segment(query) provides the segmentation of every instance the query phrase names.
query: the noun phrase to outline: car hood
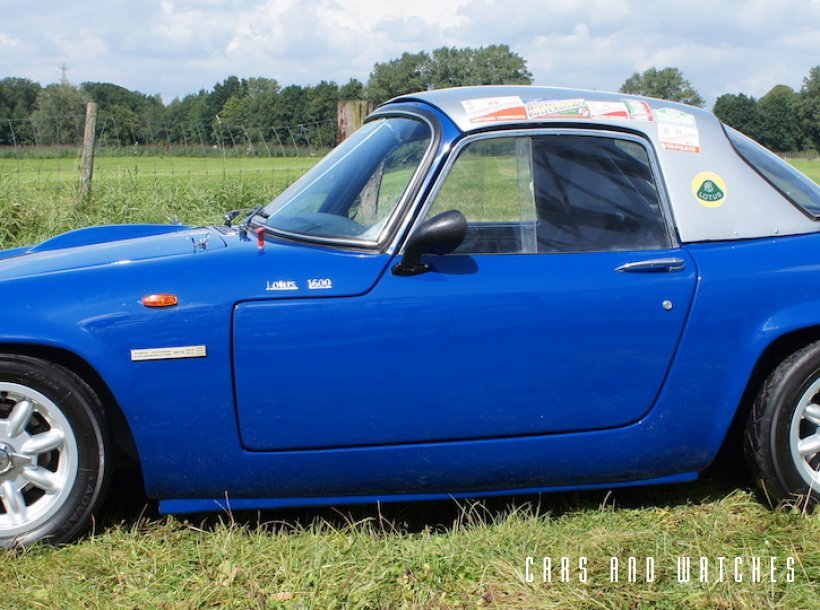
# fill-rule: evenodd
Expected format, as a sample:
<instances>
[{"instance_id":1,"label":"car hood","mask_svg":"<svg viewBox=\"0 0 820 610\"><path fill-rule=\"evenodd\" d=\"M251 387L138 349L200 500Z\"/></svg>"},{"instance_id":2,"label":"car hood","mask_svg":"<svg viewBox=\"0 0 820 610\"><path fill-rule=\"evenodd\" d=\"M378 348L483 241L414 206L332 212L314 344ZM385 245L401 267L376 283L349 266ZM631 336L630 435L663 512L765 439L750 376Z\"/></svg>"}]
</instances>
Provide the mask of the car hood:
<instances>
[{"instance_id":1,"label":"car hood","mask_svg":"<svg viewBox=\"0 0 820 610\"><path fill-rule=\"evenodd\" d=\"M225 248L226 244L213 228L195 228L172 225L116 225L85 228L58 235L34 246L0 251L0 281L15 278L19 278L127 262L197 254L206 251Z\"/></svg>"}]
</instances>

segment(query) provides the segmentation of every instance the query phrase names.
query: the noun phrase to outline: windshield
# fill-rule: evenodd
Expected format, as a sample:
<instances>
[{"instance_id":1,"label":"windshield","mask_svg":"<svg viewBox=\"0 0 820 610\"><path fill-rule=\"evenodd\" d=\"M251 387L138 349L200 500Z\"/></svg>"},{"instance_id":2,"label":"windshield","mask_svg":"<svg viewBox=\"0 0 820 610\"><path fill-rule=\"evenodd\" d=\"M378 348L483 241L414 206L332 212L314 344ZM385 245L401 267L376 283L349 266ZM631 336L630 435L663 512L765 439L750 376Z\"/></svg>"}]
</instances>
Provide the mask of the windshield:
<instances>
[{"instance_id":1,"label":"windshield","mask_svg":"<svg viewBox=\"0 0 820 610\"><path fill-rule=\"evenodd\" d=\"M275 231L289 234L371 242L377 242L382 232L390 221L432 141L432 133L427 123L417 119L393 117L375 120L366 124L266 207L266 225Z\"/></svg>"}]
</instances>

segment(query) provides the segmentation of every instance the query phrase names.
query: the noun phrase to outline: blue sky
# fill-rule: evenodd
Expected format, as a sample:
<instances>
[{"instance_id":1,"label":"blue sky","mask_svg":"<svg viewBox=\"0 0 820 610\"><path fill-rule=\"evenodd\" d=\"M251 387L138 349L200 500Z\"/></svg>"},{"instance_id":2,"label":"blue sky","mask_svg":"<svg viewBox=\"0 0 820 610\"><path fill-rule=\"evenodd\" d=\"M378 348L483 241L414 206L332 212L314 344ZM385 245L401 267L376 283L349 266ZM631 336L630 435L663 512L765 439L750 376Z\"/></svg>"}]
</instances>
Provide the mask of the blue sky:
<instances>
[{"instance_id":1,"label":"blue sky","mask_svg":"<svg viewBox=\"0 0 820 610\"><path fill-rule=\"evenodd\" d=\"M404 51L430 50L442 46L478 46L505 43L527 60L536 84L616 90L631 73L652 67L678 66L710 104L721 94L742 92L759 97L778 83L799 89L811 66L820 64L820 0L741 1L689 0L648 1L616 0L311 0L88 0L81 3L47 0L29 4L14 0L0 0L0 76L23 76L45 84L59 80L61 63L69 66L68 79L75 84L85 81L111 82L150 94L160 93L165 101L208 88L230 75L275 77L281 84L313 84L325 79L343 83L353 76L365 82L374 63L396 57Z\"/></svg>"}]
</instances>

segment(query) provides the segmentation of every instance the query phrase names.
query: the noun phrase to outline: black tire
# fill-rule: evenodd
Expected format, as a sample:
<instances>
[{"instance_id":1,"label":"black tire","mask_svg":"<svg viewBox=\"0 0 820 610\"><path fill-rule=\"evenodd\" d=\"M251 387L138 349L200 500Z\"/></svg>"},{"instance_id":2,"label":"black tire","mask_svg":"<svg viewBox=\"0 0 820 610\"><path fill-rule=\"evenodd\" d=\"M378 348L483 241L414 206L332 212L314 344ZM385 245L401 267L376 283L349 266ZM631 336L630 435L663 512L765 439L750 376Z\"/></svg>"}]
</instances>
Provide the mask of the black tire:
<instances>
[{"instance_id":1,"label":"black tire","mask_svg":"<svg viewBox=\"0 0 820 610\"><path fill-rule=\"evenodd\" d=\"M745 430L745 452L755 479L766 497L773 505L784 502L810 507L820 501L820 451L803 454L799 451L814 443L814 434L820 441L820 422L817 418L820 408L820 342L815 342L789 356L767 378L755 400Z\"/></svg>"},{"instance_id":2,"label":"black tire","mask_svg":"<svg viewBox=\"0 0 820 610\"><path fill-rule=\"evenodd\" d=\"M71 541L88 528L105 495L110 475L109 435L99 398L83 380L66 368L40 359L10 354L0 354L0 548L13 548L39 541L55 544Z\"/></svg>"}]
</instances>

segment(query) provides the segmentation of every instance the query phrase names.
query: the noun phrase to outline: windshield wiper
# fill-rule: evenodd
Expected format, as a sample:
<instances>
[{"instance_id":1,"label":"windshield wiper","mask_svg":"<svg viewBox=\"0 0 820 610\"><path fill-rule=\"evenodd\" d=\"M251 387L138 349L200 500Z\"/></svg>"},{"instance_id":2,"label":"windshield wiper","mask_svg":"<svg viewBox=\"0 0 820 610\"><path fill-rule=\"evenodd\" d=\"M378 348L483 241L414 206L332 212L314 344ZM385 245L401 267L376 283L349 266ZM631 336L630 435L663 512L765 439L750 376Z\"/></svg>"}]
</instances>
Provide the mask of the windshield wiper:
<instances>
[{"instance_id":1,"label":"windshield wiper","mask_svg":"<svg viewBox=\"0 0 820 610\"><path fill-rule=\"evenodd\" d=\"M260 205L253 208L243 208L230 211L224 215L224 226L228 227L232 227L233 220L239 216L247 212L251 212L242 225L247 227L253 217L259 215L266 219L270 216L268 214L263 212L264 206Z\"/></svg>"}]
</instances>

